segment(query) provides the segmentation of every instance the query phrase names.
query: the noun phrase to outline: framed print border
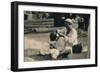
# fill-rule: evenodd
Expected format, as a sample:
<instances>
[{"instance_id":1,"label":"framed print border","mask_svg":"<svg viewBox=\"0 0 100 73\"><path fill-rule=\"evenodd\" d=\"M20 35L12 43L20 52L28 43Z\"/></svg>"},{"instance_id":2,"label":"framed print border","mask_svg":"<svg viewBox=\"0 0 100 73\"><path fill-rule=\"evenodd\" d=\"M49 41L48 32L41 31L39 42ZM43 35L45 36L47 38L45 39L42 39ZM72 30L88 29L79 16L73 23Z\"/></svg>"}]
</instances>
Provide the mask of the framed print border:
<instances>
[{"instance_id":1,"label":"framed print border","mask_svg":"<svg viewBox=\"0 0 100 73\"><path fill-rule=\"evenodd\" d=\"M39 70L43 70L58 69L71 68L75 68L88 67L92 67L97 66L97 43L98 45L97 40L97 7L95 6L90 6L76 5L70 5L60 4L56 4L42 3L37 3L33 2L35 3L31 2L19 2L15 1L11 3L11 70L14 71L24 71ZM18 25L19 20L18 22L19 15L18 14L19 7L20 5L33 6L45 6L52 7L56 7L67 8L65 7L72 8L79 8L90 9L94 9L95 11L95 64L77 65L63 66L57 66L47 67L43 67L29 68L19 68L18 64L19 62L18 53L19 55L18 45L19 47L18 42L19 41L18 38L19 34L17 33L19 33L18 31L19 23Z\"/></svg>"}]
</instances>

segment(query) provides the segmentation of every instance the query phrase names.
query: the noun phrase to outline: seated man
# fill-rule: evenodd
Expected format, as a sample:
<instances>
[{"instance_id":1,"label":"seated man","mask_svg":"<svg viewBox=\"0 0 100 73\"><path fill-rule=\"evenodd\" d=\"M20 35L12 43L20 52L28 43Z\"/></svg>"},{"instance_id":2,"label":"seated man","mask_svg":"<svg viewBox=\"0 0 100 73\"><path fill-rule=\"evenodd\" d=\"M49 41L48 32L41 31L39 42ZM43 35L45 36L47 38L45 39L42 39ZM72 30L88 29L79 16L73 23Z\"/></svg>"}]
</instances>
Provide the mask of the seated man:
<instances>
[{"instance_id":1,"label":"seated man","mask_svg":"<svg viewBox=\"0 0 100 73\"><path fill-rule=\"evenodd\" d=\"M67 33L61 33L60 30L57 30L56 34L55 32L55 36L53 39L53 45L51 44L52 47L50 47L56 50L53 50L53 55L51 56L55 56L55 59L58 59L56 58L62 54L63 54L67 53L65 54L76 52L76 53L81 51L79 50L82 48L80 43L78 46L78 35L76 29L72 27L73 22L72 21L71 19L66 19L65 21L65 25L66 29L65 32ZM55 53L56 54L58 55L54 55L54 54L54 52L58 52L59 53ZM56 37L56 35L57 35L57 36ZM54 39L55 38L55 41ZM52 50L51 49L51 51L52 51ZM52 55L52 52L51 53ZM66 54L66 56L67 56L67 55Z\"/></svg>"},{"instance_id":2,"label":"seated man","mask_svg":"<svg viewBox=\"0 0 100 73\"><path fill-rule=\"evenodd\" d=\"M66 19L65 22L65 26L67 31L66 34L63 34L58 32L60 36L64 37L66 44L66 46L64 50L62 50L62 54L63 52L67 52L70 51L71 53L75 52L79 52L78 51L81 52L82 47L80 43L78 46L78 35L76 29L72 27L73 22L72 21L71 19ZM79 50L77 50L77 49L78 49Z\"/></svg>"},{"instance_id":3,"label":"seated man","mask_svg":"<svg viewBox=\"0 0 100 73\"><path fill-rule=\"evenodd\" d=\"M52 59L58 59L59 54L60 56L60 50L61 52L63 48L64 50L65 45L65 41L63 37L59 35L57 31L54 31L50 33L50 44L49 42L50 46L50 51Z\"/></svg>"}]
</instances>

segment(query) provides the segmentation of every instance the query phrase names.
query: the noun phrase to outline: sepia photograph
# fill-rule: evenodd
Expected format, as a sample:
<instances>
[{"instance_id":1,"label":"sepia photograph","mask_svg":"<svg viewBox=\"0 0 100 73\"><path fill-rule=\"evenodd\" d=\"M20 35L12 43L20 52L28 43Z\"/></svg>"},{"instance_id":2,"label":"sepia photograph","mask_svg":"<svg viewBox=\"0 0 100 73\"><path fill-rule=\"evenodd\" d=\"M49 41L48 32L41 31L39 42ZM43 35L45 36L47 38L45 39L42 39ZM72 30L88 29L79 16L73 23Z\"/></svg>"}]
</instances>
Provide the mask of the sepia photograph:
<instances>
[{"instance_id":1,"label":"sepia photograph","mask_svg":"<svg viewBox=\"0 0 100 73\"><path fill-rule=\"evenodd\" d=\"M87 67L92 67L97 66L97 7L95 6L68 5L60 4L37 3L28 2L12 2L11 5L11 70L14 71L24 71L39 70L58 69L68 68Z\"/></svg>"},{"instance_id":2,"label":"sepia photograph","mask_svg":"<svg viewBox=\"0 0 100 73\"><path fill-rule=\"evenodd\" d=\"M90 58L90 36L89 38L90 32L90 14L86 14L70 13L60 13L50 12L52 13L46 12L40 12L28 11L24 11L24 61L27 62L41 61L50 60L63 60L80 59L85 59Z\"/></svg>"}]
</instances>

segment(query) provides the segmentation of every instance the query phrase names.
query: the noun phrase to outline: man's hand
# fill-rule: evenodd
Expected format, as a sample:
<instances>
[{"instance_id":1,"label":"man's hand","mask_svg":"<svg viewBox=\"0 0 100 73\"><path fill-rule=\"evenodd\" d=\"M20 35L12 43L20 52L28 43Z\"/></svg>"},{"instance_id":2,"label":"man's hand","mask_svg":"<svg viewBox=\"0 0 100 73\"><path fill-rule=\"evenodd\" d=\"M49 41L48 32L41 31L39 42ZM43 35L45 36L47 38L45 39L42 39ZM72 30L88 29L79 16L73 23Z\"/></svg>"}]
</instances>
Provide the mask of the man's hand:
<instances>
[{"instance_id":1,"label":"man's hand","mask_svg":"<svg viewBox=\"0 0 100 73\"><path fill-rule=\"evenodd\" d=\"M62 33L57 33L61 36L63 37L66 36Z\"/></svg>"},{"instance_id":2,"label":"man's hand","mask_svg":"<svg viewBox=\"0 0 100 73\"><path fill-rule=\"evenodd\" d=\"M58 34L64 38L67 43L68 40L68 36L65 35L61 33Z\"/></svg>"}]
</instances>

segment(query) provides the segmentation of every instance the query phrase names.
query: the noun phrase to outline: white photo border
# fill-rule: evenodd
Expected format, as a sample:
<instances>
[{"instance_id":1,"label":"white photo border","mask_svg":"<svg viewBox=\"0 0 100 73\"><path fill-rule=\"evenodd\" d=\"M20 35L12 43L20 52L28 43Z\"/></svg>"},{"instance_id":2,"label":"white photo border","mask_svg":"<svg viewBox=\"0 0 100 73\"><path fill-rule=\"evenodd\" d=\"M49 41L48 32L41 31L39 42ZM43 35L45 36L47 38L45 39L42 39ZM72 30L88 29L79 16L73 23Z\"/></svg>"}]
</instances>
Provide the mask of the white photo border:
<instances>
[{"instance_id":1,"label":"white photo border","mask_svg":"<svg viewBox=\"0 0 100 73\"><path fill-rule=\"evenodd\" d=\"M19 18L18 22L19 21L18 25L19 25L18 29L19 35L19 40L18 44L19 42L19 46L18 50L19 48L18 54L19 52L18 57L19 62L18 64L19 68L28 68L43 67L58 66L62 66L67 65L65 66L78 65L91 64L95 64L95 52L94 48L95 50L95 24L94 26L95 22L95 10L91 9L93 10L88 9L84 9L83 7L83 9L73 8L66 8L68 7L64 8L60 7L56 7L40 6L31 6L23 5L19 5L18 9L19 8L18 12L19 10L18 15L19 13L18 17L19 16L18 20ZM47 61L31 62L25 62L23 61L24 59L23 60L24 56L24 49L23 51L24 47L24 41L23 43L24 39L24 11L33 11L48 12L55 12L70 13L81 13L88 14L92 15L90 17L90 28L93 29L94 29L94 30L91 30L90 34L91 38L90 41L91 39L90 46L91 44L90 48L91 46L90 55L91 57L88 59L81 59L77 60L79 59L75 60L77 59L73 60L67 60L51 61Z\"/></svg>"}]
</instances>

